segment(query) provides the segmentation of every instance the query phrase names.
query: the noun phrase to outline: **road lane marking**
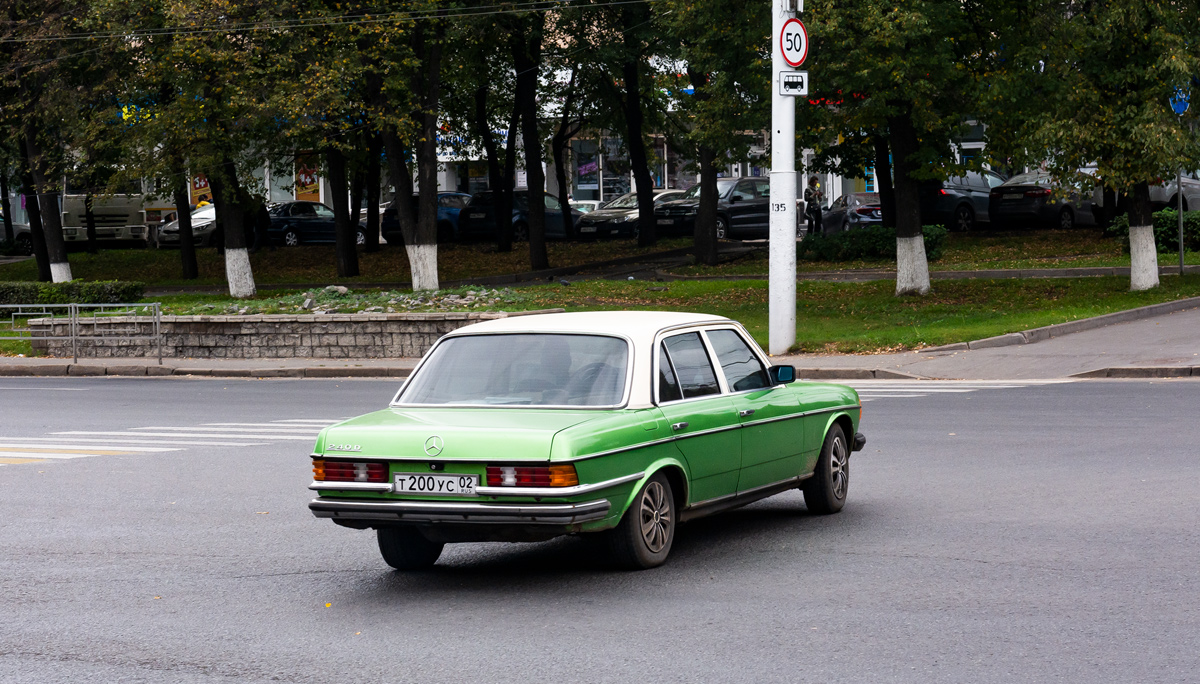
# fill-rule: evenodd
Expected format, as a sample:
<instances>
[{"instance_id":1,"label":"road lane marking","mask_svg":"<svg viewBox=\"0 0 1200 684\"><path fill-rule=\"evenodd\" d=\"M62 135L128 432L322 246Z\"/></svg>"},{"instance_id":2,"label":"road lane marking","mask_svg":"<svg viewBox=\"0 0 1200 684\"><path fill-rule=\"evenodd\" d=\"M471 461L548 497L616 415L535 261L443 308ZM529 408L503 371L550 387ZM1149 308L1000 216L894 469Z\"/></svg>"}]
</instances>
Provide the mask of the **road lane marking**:
<instances>
[{"instance_id":1,"label":"road lane marking","mask_svg":"<svg viewBox=\"0 0 1200 684\"><path fill-rule=\"evenodd\" d=\"M0 387L0 391L88 391L88 388L65 388L43 387Z\"/></svg>"},{"instance_id":2,"label":"road lane marking","mask_svg":"<svg viewBox=\"0 0 1200 684\"><path fill-rule=\"evenodd\" d=\"M168 432L157 433L153 432L107 431L65 431L49 433L55 435L93 435L142 437L147 436L170 437L188 437L199 438L212 437L212 434L192 434ZM303 435L237 435L241 437L276 440L296 440L311 441L315 440L316 432L309 436Z\"/></svg>"},{"instance_id":3,"label":"road lane marking","mask_svg":"<svg viewBox=\"0 0 1200 684\"><path fill-rule=\"evenodd\" d=\"M129 429L136 431L149 431L153 430L166 431L211 432L213 433L236 434L240 436L244 433L253 433L271 436L278 434L308 434L315 435L320 431L315 428L301 428L283 427L269 428L205 427L201 426L191 427L165 426L154 426L150 427L137 427Z\"/></svg>"},{"instance_id":4,"label":"road lane marking","mask_svg":"<svg viewBox=\"0 0 1200 684\"><path fill-rule=\"evenodd\" d=\"M22 458L0 457L0 465L14 465L30 463L42 462L47 459L39 458Z\"/></svg>"},{"instance_id":5,"label":"road lane marking","mask_svg":"<svg viewBox=\"0 0 1200 684\"><path fill-rule=\"evenodd\" d=\"M117 440L109 438L95 438L58 436L60 437L0 437L0 444L15 441L25 443L37 442L86 443L90 446L95 442L98 449L107 446L120 448L129 445L157 445L203 446L232 447L265 446L269 442L241 442L194 440L157 439L127 439ZM140 433L139 436L147 436Z\"/></svg>"},{"instance_id":6,"label":"road lane marking","mask_svg":"<svg viewBox=\"0 0 1200 684\"><path fill-rule=\"evenodd\" d=\"M57 460L60 459L71 459L102 455L115 455L113 454L102 454L94 452L76 453L50 453L29 451L15 450L17 451L5 452L9 458L49 459ZM130 455L128 454L115 454L118 455Z\"/></svg>"},{"instance_id":7,"label":"road lane marking","mask_svg":"<svg viewBox=\"0 0 1200 684\"><path fill-rule=\"evenodd\" d=\"M4 453L20 451L24 452L65 453L77 453L111 455L129 455L137 453L151 453L179 451L183 448L145 447L120 447L116 449L106 449L93 447L87 448L79 448L86 445L40 444L28 444L5 442L6 446L0 448L0 453Z\"/></svg>"}]
</instances>

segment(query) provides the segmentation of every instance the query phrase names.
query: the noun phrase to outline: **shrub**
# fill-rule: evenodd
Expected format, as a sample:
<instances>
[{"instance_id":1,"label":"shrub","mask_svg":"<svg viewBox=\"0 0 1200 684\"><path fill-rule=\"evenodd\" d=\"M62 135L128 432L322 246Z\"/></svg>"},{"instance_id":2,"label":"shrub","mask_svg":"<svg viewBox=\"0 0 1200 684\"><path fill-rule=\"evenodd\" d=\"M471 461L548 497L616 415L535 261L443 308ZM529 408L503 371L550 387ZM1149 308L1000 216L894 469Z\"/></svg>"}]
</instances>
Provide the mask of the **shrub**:
<instances>
[{"instance_id":1,"label":"shrub","mask_svg":"<svg viewBox=\"0 0 1200 684\"><path fill-rule=\"evenodd\" d=\"M896 229L873 225L830 235L807 235L798 246L798 258L819 261L839 262L861 260L895 260L897 255L896 242ZM948 232L945 227L937 225L923 226L923 233L927 259L931 261L939 260L943 253Z\"/></svg>"},{"instance_id":2,"label":"shrub","mask_svg":"<svg viewBox=\"0 0 1200 684\"><path fill-rule=\"evenodd\" d=\"M136 302L142 298L145 287L144 283L132 281L88 281L74 280L69 282L59 283L25 282L0 282L0 304L63 304L70 303L91 304Z\"/></svg>"},{"instance_id":3,"label":"shrub","mask_svg":"<svg viewBox=\"0 0 1200 684\"><path fill-rule=\"evenodd\" d=\"M1158 252L1178 252L1178 211L1171 209L1164 209L1153 214L1154 237ZM1184 211L1184 248L1190 251L1200 251L1200 211ZM1105 237L1116 238L1122 241L1125 252L1129 253L1129 222L1127 213L1116 217L1104 232Z\"/></svg>"}]
</instances>

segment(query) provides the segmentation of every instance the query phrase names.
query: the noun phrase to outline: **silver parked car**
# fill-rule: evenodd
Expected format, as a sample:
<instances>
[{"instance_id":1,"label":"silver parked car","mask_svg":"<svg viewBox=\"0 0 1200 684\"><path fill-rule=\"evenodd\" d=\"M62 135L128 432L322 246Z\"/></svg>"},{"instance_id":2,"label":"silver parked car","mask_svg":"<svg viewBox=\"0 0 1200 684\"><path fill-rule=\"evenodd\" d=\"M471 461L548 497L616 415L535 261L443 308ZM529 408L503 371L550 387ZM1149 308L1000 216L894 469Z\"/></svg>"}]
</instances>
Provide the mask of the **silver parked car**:
<instances>
[{"instance_id":1,"label":"silver parked car","mask_svg":"<svg viewBox=\"0 0 1200 684\"><path fill-rule=\"evenodd\" d=\"M215 205L210 204L195 209L191 214L193 241L196 246L212 246L216 225ZM179 221L175 220L164 225L157 230L156 247L178 247L180 243L179 228Z\"/></svg>"}]
</instances>

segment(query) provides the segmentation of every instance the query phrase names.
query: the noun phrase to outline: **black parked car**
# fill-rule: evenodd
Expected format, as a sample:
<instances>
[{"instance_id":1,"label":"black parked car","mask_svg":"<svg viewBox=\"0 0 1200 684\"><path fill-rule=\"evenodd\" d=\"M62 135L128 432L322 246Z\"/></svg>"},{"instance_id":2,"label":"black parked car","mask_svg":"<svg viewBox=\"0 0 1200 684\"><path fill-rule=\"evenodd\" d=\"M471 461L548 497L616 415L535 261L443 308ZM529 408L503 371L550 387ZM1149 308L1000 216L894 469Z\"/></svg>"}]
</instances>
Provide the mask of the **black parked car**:
<instances>
[{"instance_id":1,"label":"black parked car","mask_svg":"<svg viewBox=\"0 0 1200 684\"><path fill-rule=\"evenodd\" d=\"M921 206L923 221L944 225L950 230L966 231L974 229L978 224L991 222L991 191L1005 182L1005 178L993 172L985 170L980 172L968 172L961 177L948 179L943 182L934 182L922 185Z\"/></svg>"},{"instance_id":2,"label":"black parked car","mask_svg":"<svg viewBox=\"0 0 1200 684\"><path fill-rule=\"evenodd\" d=\"M722 178L717 180L717 192L718 198L717 237L723 239L759 239L769 237L769 204L770 188L769 179L764 177L749 178ZM699 204L701 187L698 183L686 192L682 199L664 202L656 207L655 215L658 231L664 236L693 234Z\"/></svg>"},{"instance_id":3,"label":"black parked car","mask_svg":"<svg viewBox=\"0 0 1200 684\"><path fill-rule=\"evenodd\" d=\"M495 205L495 194L491 191L483 191L473 195L465 207L458 214L458 232L460 240L479 239L491 240L496 238ZM519 242L527 241L529 236L528 217L530 194L528 190L518 189L513 192L512 220L514 240ZM557 198L550 194L543 192L546 237L550 239L566 239L563 223L563 209ZM570 209L572 221L577 223L583 213Z\"/></svg>"},{"instance_id":4,"label":"black parked car","mask_svg":"<svg viewBox=\"0 0 1200 684\"><path fill-rule=\"evenodd\" d=\"M871 224L878 224L882 222L882 214L879 193L848 193L838 197L822 214L822 232L827 235L845 231Z\"/></svg>"},{"instance_id":5,"label":"black parked car","mask_svg":"<svg viewBox=\"0 0 1200 684\"><path fill-rule=\"evenodd\" d=\"M1017 228L1044 225L1069 230L1077 225L1095 225L1092 196L1083 194L1079 190L1059 185L1047 173L1036 171L1017 175L991 190L990 203L990 214L994 225Z\"/></svg>"},{"instance_id":6,"label":"black parked car","mask_svg":"<svg viewBox=\"0 0 1200 684\"><path fill-rule=\"evenodd\" d=\"M286 246L295 246L303 244L331 244L336 241L335 232L334 213L332 209L321 203L305 201L282 202L269 208L271 223L267 236L272 242ZM359 225L356 234L356 244L363 245L366 241L365 230Z\"/></svg>"},{"instance_id":7,"label":"black parked car","mask_svg":"<svg viewBox=\"0 0 1200 684\"><path fill-rule=\"evenodd\" d=\"M629 238L638 236L638 194L630 192L623 195L584 215L577 220L578 233L581 239L605 237L620 237ZM657 191L654 196L654 202L656 206L664 202L682 198L686 193L682 191L670 190L668 191Z\"/></svg>"}]
</instances>

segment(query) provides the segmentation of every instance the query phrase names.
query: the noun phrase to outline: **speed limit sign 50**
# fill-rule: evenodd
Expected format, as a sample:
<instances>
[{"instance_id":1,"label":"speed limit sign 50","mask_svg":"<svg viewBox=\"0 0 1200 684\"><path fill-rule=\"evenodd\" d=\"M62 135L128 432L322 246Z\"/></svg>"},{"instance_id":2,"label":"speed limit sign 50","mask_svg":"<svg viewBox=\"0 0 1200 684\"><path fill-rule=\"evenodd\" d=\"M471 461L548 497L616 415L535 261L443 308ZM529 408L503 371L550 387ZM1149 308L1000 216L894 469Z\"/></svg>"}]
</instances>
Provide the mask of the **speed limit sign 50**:
<instances>
[{"instance_id":1,"label":"speed limit sign 50","mask_svg":"<svg viewBox=\"0 0 1200 684\"><path fill-rule=\"evenodd\" d=\"M781 30L780 39L782 54L783 58L787 64L793 67L798 67L802 65L807 57L808 47L808 39L806 30L800 19L790 18L784 24Z\"/></svg>"}]
</instances>

